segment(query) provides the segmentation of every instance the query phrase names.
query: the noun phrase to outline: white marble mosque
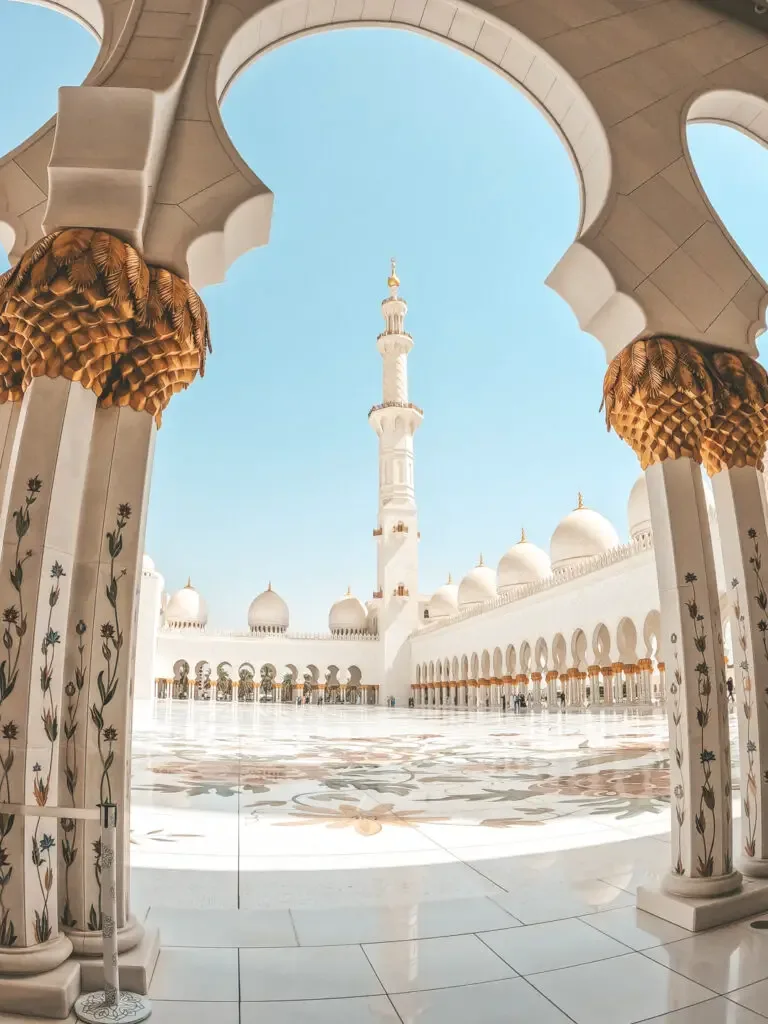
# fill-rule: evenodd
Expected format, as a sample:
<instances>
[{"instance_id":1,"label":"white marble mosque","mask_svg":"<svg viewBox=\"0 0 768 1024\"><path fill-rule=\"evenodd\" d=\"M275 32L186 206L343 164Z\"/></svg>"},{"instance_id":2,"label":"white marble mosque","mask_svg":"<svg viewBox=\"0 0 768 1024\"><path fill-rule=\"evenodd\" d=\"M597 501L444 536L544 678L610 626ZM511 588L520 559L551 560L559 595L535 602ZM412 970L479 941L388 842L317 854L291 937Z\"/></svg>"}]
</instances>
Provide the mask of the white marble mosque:
<instances>
[{"instance_id":1,"label":"white marble mosque","mask_svg":"<svg viewBox=\"0 0 768 1024\"><path fill-rule=\"evenodd\" d=\"M368 602L348 592L330 607L327 634L307 634L291 629L289 608L271 583L251 601L241 631L209 631L207 601L191 583L169 596L162 577L148 555L143 562L137 644L137 696L142 698L276 702L385 703L462 707L512 706L516 695L535 705L555 706L562 695L568 707L625 703L646 706L664 699L666 667L662 648L658 588L647 483L641 474L627 499L628 541L624 542L608 519L584 505L582 496L556 527L547 552L527 540L525 530L493 568L480 560L456 584L450 579L430 596L418 586L418 532L413 435L424 413L408 401L407 358L414 342L403 326L407 310L393 262L388 296L381 305L386 327L376 343L383 360L383 400L368 416L379 438L379 524L374 530L378 576ZM707 515L714 542L716 575L721 611L728 608L712 490L705 482ZM726 658L733 662L726 613Z\"/></svg>"},{"instance_id":2,"label":"white marble mosque","mask_svg":"<svg viewBox=\"0 0 768 1024\"><path fill-rule=\"evenodd\" d=\"M0 160L0 239L12 266L0 281L0 1021L72 1020L77 997L94 992L100 1020L127 1020L148 993L157 1024L364 1024L530 1024L760 1024L768 1013L768 777L768 515L763 468L768 435L768 375L756 358L768 302L768 285L734 242L707 198L685 143L688 124L717 121L768 145L768 42L765 4L734 0L522 0L500 5L454 0L58 0L52 7L87 26L101 45L84 84L60 88L55 117ZM200 290L221 281L242 253L268 243L274 196L227 135L219 107L231 83L259 56L304 34L362 26L416 31L464 51L522 90L547 118L570 156L582 203L575 236L546 279L605 353L602 415L636 455L642 476L628 497L628 540L575 494L544 552L521 537L494 567L480 562L430 595L419 592L414 437L424 413L408 399L406 309L393 266L378 340L384 393L368 415L380 443L376 573L369 601L345 593L330 610L327 636L296 634L275 579L225 636L209 631L205 599L190 585L170 597L144 546L155 439L170 400L204 373L211 333ZM116 837L97 821L116 814Z\"/></svg>"}]
</instances>

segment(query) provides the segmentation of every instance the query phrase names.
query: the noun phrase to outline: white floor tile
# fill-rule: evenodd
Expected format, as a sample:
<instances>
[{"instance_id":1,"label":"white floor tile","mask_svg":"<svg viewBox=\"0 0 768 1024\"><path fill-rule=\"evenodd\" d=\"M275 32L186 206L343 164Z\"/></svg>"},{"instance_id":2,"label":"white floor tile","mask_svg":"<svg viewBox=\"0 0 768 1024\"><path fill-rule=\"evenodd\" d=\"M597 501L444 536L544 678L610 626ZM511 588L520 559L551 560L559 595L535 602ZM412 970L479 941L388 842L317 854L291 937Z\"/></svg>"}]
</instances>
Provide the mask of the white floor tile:
<instances>
[{"instance_id":1,"label":"white floor tile","mask_svg":"<svg viewBox=\"0 0 768 1024\"><path fill-rule=\"evenodd\" d=\"M376 907L335 908L332 914L325 910L294 910L292 914L300 945L313 945L388 942L401 940L463 934L490 929L516 927L518 921L486 896L461 900L442 900L422 901L411 904Z\"/></svg>"},{"instance_id":2,"label":"white floor tile","mask_svg":"<svg viewBox=\"0 0 768 1024\"><path fill-rule=\"evenodd\" d=\"M462 987L393 995L392 1000L404 1024L466 1024L471 1021L480 1024L570 1024L569 1018L522 979L513 979Z\"/></svg>"},{"instance_id":3,"label":"white floor tile","mask_svg":"<svg viewBox=\"0 0 768 1024\"><path fill-rule=\"evenodd\" d=\"M290 915L287 910L237 910L161 908L155 907L150 910L147 923L160 929L161 941L164 946L217 948L226 947L246 947L295 946L297 942Z\"/></svg>"},{"instance_id":4,"label":"white floor tile","mask_svg":"<svg viewBox=\"0 0 768 1024\"><path fill-rule=\"evenodd\" d=\"M546 886L539 883L529 884L523 883L508 894L492 895L492 899L524 924L531 925L573 917L579 917L609 909L634 905L636 898L623 890L600 881L576 880L570 883L553 884Z\"/></svg>"},{"instance_id":5,"label":"white floor tile","mask_svg":"<svg viewBox=\"0 0 768 1024\"><path fill-rule=\"evenodd\" d=\"M632 1024L712 998L712 992L648 960L643 954L633 953L625 956L531 976L528 980L577 1024Z\"/></svg>"},{"instance_id":6,"label":"white floor tile","mask_svg":"<svg viewBox=\"0 0 768 1024\"><path fill-rule=\"evenodd\" d=\"M202 1002L174 1001L163 1001L153 998L151 1020L153 1024L210 1024L213 1016L212 1009L209 1004ZM237 1002L218 1003L215 1009L215 1018L216 1024L240 1024L239 1015L239 1008Z\"/></svg>"},{"instance_id":7,"label":"white floor tile","mask_svg":"<svg viewBox=\"0 0 768 1024\"><path fill-rule=\"evenodd\" d=\"M647 956L683 975L719 993L729 992L768 978L768 932L752 929L745 921L734 925L695 935L646 952Z\"/></svg>"},{"instance_id":8,"label":"white floor tile","mask_svg":"<svg viewBox=\"0 0 768 1024\"><path fill-rule=\"evenodd\" d=\"M472 935L373 944L367 944L363 947L386 992L408 992L426 989L467 985L513 977L515 972L478 939Z\"/></svg>"},{"instance_id":9,"label":"white floor tile","mask_svg":"<svg viewBox=\"0 0 768 1024\"><path fill-rule=\"evenodd\" d=\"M694 1005L690 1007L654 1018L645 1024L698 1024L765 1024L765 1017L746 1008L738 1005L723 997L718 997L707 1002Z\"/></svg>"},{"instance_id":10,"label":"white floor tile","mask_svg":"<svg viewBox=\"0 0 768 1024\"><path fill-rule=\"evenodd\" d=\"M633 905L586 916L584 922L636 950L642 950L689 937L691 933L669 922L639 910Z\"/></svg>"},{"instance_id":11,"label":"white floor tile","mask_svg":"<svg viewBox=\"0 0 768 1024\"><path fill-rule=\"evenodd\" d=\"M337 946L270 949L240 949L240 977L241 999L245 1002L253 1001L304 1000L376 995L382 994L382 989L370 964L359 946Z\"/></svg>"},{"instance_id":12,"label":"white floor tile","mask_svg":"<svg viewBox=\"0 0 768 1024\"><path fill-rule=\"evenodd\" d=\"M148 993L150 999L210 1002L238 1001L238 967L236 950L216 949L162 948L157 962Z\"/></svg>"},{"instance_id":13,"label":"white floor tile","mask_svg":"<svg viewBox=\"0 0 768 1024\"><path fill-rule=\"evenodd\" d=\"M519 973L525 975L554 970L623 955L629 952L628 947L590 927L578 919L568 919L559 921L501 931L488 932L481 935L483 941Z\"/></svg>"},{"instance_id":14,"label":"white floor tile","mask_svg":"<svg viewBox=\"0 0 768 1024\"><path fill-rule=\"evenodd\" d=\"M157 907L236 909L238 896L237 859L218 856L206 858L198 858L199 863L186 868L178 866L172 857L163 858L168 863L158 867L133 867L131 873L131 899L144 906Z\"/></svg>"},{"instance_id":15,"label":"white floor tile","mask_svg":"<svg viewBox=\"0 0 768 1024\"><path fill-rule=\"evenodd\" d=\"M768 1017L768 980L764 980L739 989L728 992L728 998L765 1016Z\"/></svg>"},{"instance_id":16,"label":"white floor tile","mask_svg":"<svg viewBox=\"0 0 768 1024\"><path fill-rule=\"evenodd\" d=\"M298 1001L242 1003L240 1024L400 1024L400 1019L386 996L363 998L325 999Z\"/></svg>"}]
</instances>

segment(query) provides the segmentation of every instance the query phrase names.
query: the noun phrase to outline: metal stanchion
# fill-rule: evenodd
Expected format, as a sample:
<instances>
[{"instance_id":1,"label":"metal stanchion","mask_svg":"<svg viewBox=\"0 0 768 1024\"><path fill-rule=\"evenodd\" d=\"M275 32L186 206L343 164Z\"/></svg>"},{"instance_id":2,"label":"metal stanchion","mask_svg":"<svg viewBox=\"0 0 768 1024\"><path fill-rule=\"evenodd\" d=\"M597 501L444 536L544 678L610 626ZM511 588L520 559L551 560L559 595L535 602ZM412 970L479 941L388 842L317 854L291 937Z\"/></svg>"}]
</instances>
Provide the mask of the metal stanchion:
<instances>
[{"instance_id":1,"label":"metal stanchion","mask_svg":"<svg viewBox=\"0 0 768 1024\"><path fill-rule=\"evenodd\" d=\"M101 901L104 977L104 990L83 994L76 1000L74 1008L77 1018L87 1024L100 1024L104 1022L119 1022L123 1024L132 1024L146 1020L151 1015L151 1003L147 998L136 993L120 991L119 976L117 925L116 855L117 827L117 806L112 803L101 804Z\"/></svg>"}]
</instances>

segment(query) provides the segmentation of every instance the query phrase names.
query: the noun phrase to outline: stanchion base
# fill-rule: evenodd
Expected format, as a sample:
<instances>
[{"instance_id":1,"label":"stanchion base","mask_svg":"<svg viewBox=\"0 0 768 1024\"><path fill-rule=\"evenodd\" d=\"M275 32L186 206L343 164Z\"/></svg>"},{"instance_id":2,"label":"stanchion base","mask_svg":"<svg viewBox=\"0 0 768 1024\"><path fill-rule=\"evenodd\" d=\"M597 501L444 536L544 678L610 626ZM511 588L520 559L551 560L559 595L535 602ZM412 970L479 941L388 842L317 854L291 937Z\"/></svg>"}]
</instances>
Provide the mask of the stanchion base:
<instances>
[{"instance_id":1,"label":"stanchion base","mask_svg":"<svg viewBox=\"0 0 768 1024\"><path fill-rule=\"evenodd\" d=\"M110 1006L106 1005L106 998L104 990L82 994L75 1002L74 1011L78 1019L86 1024L103 1024L103 1022L115 1022L115 1024L136 1024L150 1017L152 1010L151 1001L145 997L131 992L121 992L117 1003Z\"/></svg>"}]
</instances>

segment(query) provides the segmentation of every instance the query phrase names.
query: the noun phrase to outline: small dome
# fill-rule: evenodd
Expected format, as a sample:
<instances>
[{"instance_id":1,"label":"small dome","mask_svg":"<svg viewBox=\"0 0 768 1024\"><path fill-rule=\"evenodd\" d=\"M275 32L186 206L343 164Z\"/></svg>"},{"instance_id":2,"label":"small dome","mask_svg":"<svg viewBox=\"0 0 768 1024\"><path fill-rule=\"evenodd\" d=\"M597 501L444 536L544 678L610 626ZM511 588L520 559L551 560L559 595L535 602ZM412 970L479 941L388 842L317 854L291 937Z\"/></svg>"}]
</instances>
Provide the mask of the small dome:
<instances>
[{"instance_id":1,"label":"small dome","mask_svg":"<svg viewBox=\"0 0 768 1024\"><path fill-rule=\"evenodd\" d=\"M497 571L498 588L503 592L510 588L540 581L550 576L552 571L549 556L539 547L527 541L524 529L520 541L506 552L500 560Z\"/></svg>"},{"instance_id":2,"label":"small dome","mask_svg":"<svg viewBox=\"0 0 768 1024\"><path fill-rule=\"evenodd\" d=\"M351 593L351 588L346 594L332 605L329 615L329 628L332 633L350 633L365 632L367 627L367 610L364 604Z\"/></svg>"},{"instance_id":3,"label":"small dome","mask_svg":"<svg viewBox=\"0 0 768 1024\"><path fill-rule=\"evenodd\" d=\"M450 574L447 582L433 593L427 605L428 619L432 620L453 615L459 611L459 587L453 583Z\"/></svg>"},{"instance_id":4,"label":"small dome","mask_svg":"<svg viewBox=\"0 0 768 1024\"><path fill-rule=\"evenodd\" d=\"M650 508L645 474L643 473L636 481L632 488L629 496L627 510L630 539L637 539L651 534L652 530Z\"/></svg>"},{"instance_id":5,"label":"small dome","mask_svg":"<svg viewBox=\"0 0 768 1024\"><path fill-rule=\"evenodd\" d=\"M256 597L251 603L248 610L248 626L251 632L285 632L289 624L289 612L287 604L272 588L270 583L267 589Z\"/></svg>"},{"instance_id":6,"label":"small dome","mask_svg":"<svg viewBox=\"0 0 768 1024\"><path fill-rule=\"evenodd\" d=\"M145 553L143 556L142 565L142 573L151 573L155 571L155 564L151 557Z\"/></svg>"},{"instance_id":7,"label":"small dome","mask_svg":"<svg viewBox=\"0 0 768 1024\"><path fill-rule=\"evenodd\" d=\"M496 573L489 567L484 564L482 554L478 565L463 578L458 588L458 604L460 609L488 600L497 596L496 583Z\"/></svg>"},{"instance_id":8,"label":"small dome","mask_svg":"<svg viewBox=\"0 0 768 1024\"><path fill-rule=\"evenodd\" d=\"M551 563L554 570L563 569L582 560L602 554L618 546L620 542L617 532L611 523L599 513L584 506L580 494L577 508L563 518L554 531L550 544Z\"/></svg>"},{"instance_id":9,"label":"small dome","mask_svg":"<svg viewBox=\"0 0 768 1024\"><path fill-rule=\"evenodd\" d=\"M165 620L168 627L183 629L201 629L206 626L208 618L208 609L205 601L188 579L187 585L172 595L165 608Z\"/></svg>"}]
</instances>

